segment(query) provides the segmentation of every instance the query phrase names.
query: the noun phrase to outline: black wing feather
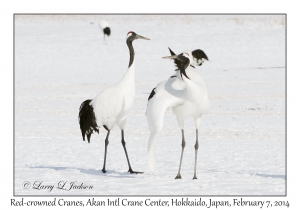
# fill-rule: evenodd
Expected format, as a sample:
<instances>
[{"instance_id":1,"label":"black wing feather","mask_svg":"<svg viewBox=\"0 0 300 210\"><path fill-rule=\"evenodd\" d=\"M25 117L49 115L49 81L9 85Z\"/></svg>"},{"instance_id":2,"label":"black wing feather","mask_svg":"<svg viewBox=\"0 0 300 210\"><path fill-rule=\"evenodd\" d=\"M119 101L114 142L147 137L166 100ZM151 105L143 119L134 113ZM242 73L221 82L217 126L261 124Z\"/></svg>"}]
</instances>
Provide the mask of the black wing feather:
<instances>
[{"instance_id":1,"label":"black wing feather","mask_svg":"<svg viewBox=\"0 0 300 210\"><path fill-rule=\"evenodd\" d=\"M189 58L186 57L181 54L179 56L178 54L178 59L175 60L180 60L181 62L181 64L179 68L181 76L182 78L182 73L186 78L190 79L187 75L185 69L186 71L186 68L190 65L190 61Z\"/></svg>"},{"instance_id":2,"label":"black wing feather","mask_svg":"<svg viewBox=\"0 0 300 210\"><path fill-rule=\"evenodd\" d=\"M109 27L106 27L102 30L104 31L102 32L108 36L110 36L111 32L111 29Z\"/></svg>"},{"instance_id":3,"label":"black wing feather","mask_svg":"<svg viewBox=\"0 0 300 210\"><path fill-rule=\"evenodd\" d=\"M175 66L179 69L179 68L181 65L181 61L177 60L178 59L174 59ZM171 55L177 55L169 48L168 48L170 52Z\"/></svg>"},{"instance_id":4,"label":"black wing feather","mask_svg":"<svg viewBox=\"0 0 300 210\"><path fill-rule=\"evenodd\" d=\"M150 94L148 98L148 102L155 94L155 89L157 88L154 88Z\"/></svg>"},{"instance_id":5,"label":"black wing feather","mask_svg":"<svg viewBox=\"0 0 300 210\"><path fill-rule=\"evenodd\" d=\"M96 119L93 107L90 105L88 104L92 101L90 100L85 100L81 105L79 109L79 121L80 127L82 134L83 140L85 140L85 135L87 135L88 141L89 144L91 135L93 132L94 131L98 133L99 133L98 124L97 126Z\"/></svg>"}]
</instances>

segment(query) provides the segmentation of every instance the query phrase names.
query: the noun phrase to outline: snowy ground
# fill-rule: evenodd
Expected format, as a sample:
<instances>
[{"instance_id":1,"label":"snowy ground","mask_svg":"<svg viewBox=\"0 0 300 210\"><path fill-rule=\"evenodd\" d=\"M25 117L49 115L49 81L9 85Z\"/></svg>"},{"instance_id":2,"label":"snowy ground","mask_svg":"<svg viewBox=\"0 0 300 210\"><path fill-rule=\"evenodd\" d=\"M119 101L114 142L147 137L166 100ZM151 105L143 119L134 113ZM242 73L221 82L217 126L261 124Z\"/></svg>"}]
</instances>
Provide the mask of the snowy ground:
<instances>
[{"instance_id":1,"label":"snowy ground","mask_svg":"<svg viewBox=\"0 0 300 210\"><path fill-rule=\"evenodd\" d=\"M98 26L101 16L34 16L26 17L16 16L15 23L15 195L285 195L285 150L285 30L282 16L272 17L262 16L125 16L106 16L112 28L112 35L108 40L108 45L103 45L103 35ZM198 180L192 180L194 159L195 130L192 119L185 122L186 144L180 181L174 179L178 170L181 148L181 135L176 120L171 111L167 112L163 129L156 141L155 148L157 166L155 174L149 171L146 157L148 137L149 133L145 113L148 95L157 83L168 78L173 72L173 63L160 58L169 54L167 46L177 52L199 48L205 51L210 60L198 68L208 87L212 106L211 112L203 117L202 128L199 132L200 146L198 154ZM99 135L93 135L90 144L82 140L77 117L80 104L84 99L91 99L100 91L119 81L128 67L129 54L125 41L126 33L131 30L152 40L151 41L139 40L134 42L136 57L136 97L134 106L128 118L125 138L128 152L133 170L144 171L140 176L127 173L127 163L121 143L120 130L116 127L111 131L107 162L107 174L101 172L103 164L105 131L102 127ZM93 186L93 189L72 190L68 191L55 188L51 191L45 189L37 190L32 188L35 181L56 187L60 181L66 182L66 189L73 180L79 185ZM31 183L28 190L24 184L25 180Z\"/></svg>"}]
</instances>

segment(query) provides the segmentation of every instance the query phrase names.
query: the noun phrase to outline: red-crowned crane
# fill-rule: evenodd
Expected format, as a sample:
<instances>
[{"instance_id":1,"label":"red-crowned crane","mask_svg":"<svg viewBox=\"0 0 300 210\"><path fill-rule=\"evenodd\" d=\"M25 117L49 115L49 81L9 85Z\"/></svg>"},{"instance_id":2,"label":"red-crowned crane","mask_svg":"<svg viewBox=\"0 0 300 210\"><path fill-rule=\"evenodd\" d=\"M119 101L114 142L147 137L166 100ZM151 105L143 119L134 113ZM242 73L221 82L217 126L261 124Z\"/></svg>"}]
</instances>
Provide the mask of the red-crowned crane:
<instances>
[{"instance_id":1,"label":"red-crowned crane","mask_svg":"<svg viewBox=\"0 0 300 210\"><path fill-rule=\"evenodd\" d=\"M175 115L179 126L182 132L182 149L178 173L175 179L181 179L180 171L182 162L183 153L185 145L184 130L184 122L188 117L193 117L194 119L196 130L195 156L194 175L193 179L197 179L196 173L198 144L198 131L200 127L200 121L203 113L209 112L210 107L210 103L206 86L202 78L193 65L200 66L208 58L202 50L198 49L191 52L189 51L177 55L170 49L171 56L163 57L164 58L169 58L174 59L175 66L179 69L176 69L177 73L169 78L169 79L158 84L152 91L148 99L147 111L146 112L148 125L150 132L150 136L148 142L148 161L149 167L153 172L155 168L155 163L153 147L153 142L157 135L161 131L163 124L163 119L166 111L170 106Z\"/></svg>"},{"instance_id":2,"label":"red-crowned crane","mask_svg":"<svg viewBox=\"0 0 300 210\"><path fill-rule=\"evenodd\" d=\"M127 35L126 42L128 46L130 56L128 69L123 77L117 84L112 86L108 88L96 95L94 99L84 101L81 105L79 109L79 121L80 127L82 134L83 140L85 140L85 134L90 144L90 138L93 132L94 131L99 133L99 129L102 125L107 131L107 135L105 141L105 147L104 162L102 172L105 173L106 171L106 165L107 147L109 143L109 138L110 130L114 128L115 125L118 125L121 130L121 142L123 146L126 156L129 168L129 173L143 173L141 172L136 172L132 170L129 160L125 144L124 135L124 130L127 116L133 104L135 95L135 57L134 50L132 42L137 39L151 40L147 38L139 35L134 32L130 31Z\"/></svg>"},{"instance_id":3,"label":"red-crowned crane","mask_svg":"<svg viewBox=\"0 0 300 210\"><path fill-rule=\"evenodd\" d=\"M108 36L106 37L110 36L111 32L111 29L107 21L103 20L100 21L100 26L103 31L104 37L104 44L107 44L105 36Z\"/></svg>"}]
</instances>

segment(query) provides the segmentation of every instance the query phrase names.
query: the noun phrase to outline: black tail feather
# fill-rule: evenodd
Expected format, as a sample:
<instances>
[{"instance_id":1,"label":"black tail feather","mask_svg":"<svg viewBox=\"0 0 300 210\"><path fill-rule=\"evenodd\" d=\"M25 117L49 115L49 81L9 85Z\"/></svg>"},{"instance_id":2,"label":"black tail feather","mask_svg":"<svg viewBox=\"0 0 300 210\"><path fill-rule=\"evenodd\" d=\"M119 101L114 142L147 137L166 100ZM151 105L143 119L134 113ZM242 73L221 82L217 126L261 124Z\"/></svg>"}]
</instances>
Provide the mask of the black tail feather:
<instances>
[{"instance_id":1,"label":"black tail feather","mask_svg":"<svg viewBox=\"0 0 300 210\"><path fill-rule=\"evenodd\" d=\"M110 28L109 27L105 27L103 30L103 33L107 35L108 36L110 36L111 32Z\"/></svg>"},{"instance_id":2,"label":"black tail feather","mask_svg":"<svg viewBox=\"0 0 300 210\"><path fill-rule=\"evenodd\" d=\"M93 107L90 105L88 104L92 101L90 100L85 100L81 105L79 109L79 120L80 128L82 133L83 141L85 141L85 135L87 135L88 143L90 143L90 138L93 131L99 132L98 126L96 122L96 119Z\"/></svg>"},{"instance_id":3,"label":"black tail feather","mask_svg":"<svg viewBox=\"0 0 300 210\"><path fill-rule=\"evenodd\" d=\"M90 144L90 141L91 133L87 133L88 144L89 142Z\"/></svg>"}]
</instances>

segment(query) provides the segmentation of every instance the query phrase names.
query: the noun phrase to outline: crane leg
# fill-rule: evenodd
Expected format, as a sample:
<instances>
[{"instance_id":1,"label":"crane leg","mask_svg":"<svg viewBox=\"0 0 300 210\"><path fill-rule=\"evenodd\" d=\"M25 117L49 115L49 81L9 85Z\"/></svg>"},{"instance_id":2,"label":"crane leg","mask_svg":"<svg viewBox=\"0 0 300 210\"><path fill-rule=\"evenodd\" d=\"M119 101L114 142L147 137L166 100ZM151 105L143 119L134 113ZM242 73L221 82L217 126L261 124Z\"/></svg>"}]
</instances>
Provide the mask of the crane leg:
<instances>
[{"instance_id":1,"label":"crane leg","mask_svg":"<svg viewBox=\"0 0 300 210\"><path fill-rule=\"evenodd\" d=\"M105 37L105 33L104 36L104 42L103 43L107 45L106 38Z\"/></svg>"},{"instance_id":2,"label":"crane leg","mask_svg":"<svg viewBox=\"0 0 300 210\"><path fill-rule=\"evenodd\" d=\"M129 168L128 172L132 173L131 174L135 173L136 174L142 173L144 172L140 172L134 171L132 170L128 156L128 154L126 148L126 143L124 139L124 130L121 130L122 138L121 142L123 146L126 156Z\"/></svg>"},{"instance_id":3,"label":"crane leg","mask_svg":"<svg viewBox=\"0 0 300 210\"><path fill-rule=\"evenodd\" d=\"M182 129L182 145L181 143L182 149L180 161L179 170L177 176L176 175L175 179L181 179L181 177L180 173L182 161L184 148L185 146L184 131L184 129Z\"/></svg>"},{"instance_id":4,"label":"crane leg","mask_svg":"<svg viewBox=\"0 0 300 210\"><path fill-rule=\"evenodd\" d=\"M193 179L197 179L196 173L197 161L197 155L199 146L198 141L198 131L200 127L201 117L202 119L202 114L200 114L200 115L194 118L195 125L196 129L196 142L194 147L195 149L195 160L194 171L194 175Z\"/></svg>"},{"instance_id":5,"label":"crane leg","mask_svg":"<svg viewBox=\"0 0 300 210\"><path fill-rule=\"evenodd\" d=\"M194 171L194 175L193 179L197 179L196 173L197 159L197 154L199 145L198 144L198 129L196 129L196 142L194 147L195 149L195 160Z\"/></svg>"},{"instance_id":6,"label":"crane leg","mask_svg":"<svg viewBox=\"0 0 300 210\"><path fill-rule=\"evenodd\" d=\"M106 165L106 161L107 151L107 147L109 143L108 139L109 137L110 131L109 129L105 140L105 147L104 162L102 172L105 173L106 173L105 167Z\"/></svg>"}]
</instances>

